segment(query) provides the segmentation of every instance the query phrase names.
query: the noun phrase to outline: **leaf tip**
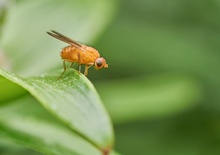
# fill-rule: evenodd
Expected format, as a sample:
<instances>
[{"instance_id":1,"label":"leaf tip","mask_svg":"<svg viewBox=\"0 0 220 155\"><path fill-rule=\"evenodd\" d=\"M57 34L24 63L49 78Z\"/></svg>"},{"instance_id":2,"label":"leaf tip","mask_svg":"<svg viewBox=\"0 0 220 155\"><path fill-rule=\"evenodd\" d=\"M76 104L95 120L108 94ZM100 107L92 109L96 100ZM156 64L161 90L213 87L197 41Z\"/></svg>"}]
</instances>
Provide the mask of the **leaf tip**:
<instances>
[{"instance_id":1,"label":"leaf tip","mask_svg":"<svg viewBox=\"0 0 220 155\"><path fill-rule=\"evenodd\" d=\"M106 148L102 150L103 155L110 155L111 151L111 148Z\"/></svg>"}]
</instances>

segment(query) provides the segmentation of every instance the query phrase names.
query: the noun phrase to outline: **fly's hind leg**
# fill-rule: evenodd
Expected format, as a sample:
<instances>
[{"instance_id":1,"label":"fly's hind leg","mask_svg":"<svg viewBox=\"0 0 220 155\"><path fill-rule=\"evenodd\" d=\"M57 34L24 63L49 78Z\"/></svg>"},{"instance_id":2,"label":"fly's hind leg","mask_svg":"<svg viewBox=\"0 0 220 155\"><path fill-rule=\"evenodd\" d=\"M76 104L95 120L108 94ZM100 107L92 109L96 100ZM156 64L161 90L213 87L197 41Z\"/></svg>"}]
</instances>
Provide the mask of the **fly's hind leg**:
<instances>
[{"instance_id":1,"label":"fly's hind leg","mask_svg":"<svg viewBox=\"0 0 220 155\"><path fill-rule=\"evenodd\" d=\"M88 74L88 69L95 64L89 64L91 65L87 65L85 66L85 70L84 75L87 76Z\"/></svg>"},{"instance_id":2,"label":"fly's hind leg","mask_svg":"<svg viewBox=\"0 0 220 155\"><path fill-rule=\"evenodd\" d=\"M58 78L58 80L62 77L66 70L66 66L65 61L63 61L63 65L64 69L62 73Z\"/></svg>"},{"instance_id":3,"label":"fly's hind leg","mask_svg":"<svg viewBox=\"0 0 220 155\"><path fill-rule=\"evenodd\" d=\"M65 61L63 61L63 65L64 69L62 73L58 78L58 80L62 77L66 70L72 66L73 64L73 63L72 61L68 67L67 69L66 66Z\"/></svg>"}]
</instances>

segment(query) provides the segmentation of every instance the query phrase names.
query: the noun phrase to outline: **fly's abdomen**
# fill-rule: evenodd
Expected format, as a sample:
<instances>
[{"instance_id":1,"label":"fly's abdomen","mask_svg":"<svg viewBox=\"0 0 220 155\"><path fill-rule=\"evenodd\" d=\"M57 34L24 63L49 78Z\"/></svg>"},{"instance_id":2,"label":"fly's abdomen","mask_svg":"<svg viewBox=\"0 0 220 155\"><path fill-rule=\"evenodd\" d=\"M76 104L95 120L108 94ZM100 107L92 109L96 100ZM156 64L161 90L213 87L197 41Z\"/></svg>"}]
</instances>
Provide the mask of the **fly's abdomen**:
<instances>
[{"instance_id":1,"label":"fly's abdomen","mask_svg":"<svg viewBox=\"0 0 220 155\"><path fill-rule=\"evenodd\" d=\"M64 47L60 54L61 58L66 61L73 62L78 62L78 56L77 52L78 54L78 49L73 46L66 46L68 47Z\"/></svg>"}]
</instances>

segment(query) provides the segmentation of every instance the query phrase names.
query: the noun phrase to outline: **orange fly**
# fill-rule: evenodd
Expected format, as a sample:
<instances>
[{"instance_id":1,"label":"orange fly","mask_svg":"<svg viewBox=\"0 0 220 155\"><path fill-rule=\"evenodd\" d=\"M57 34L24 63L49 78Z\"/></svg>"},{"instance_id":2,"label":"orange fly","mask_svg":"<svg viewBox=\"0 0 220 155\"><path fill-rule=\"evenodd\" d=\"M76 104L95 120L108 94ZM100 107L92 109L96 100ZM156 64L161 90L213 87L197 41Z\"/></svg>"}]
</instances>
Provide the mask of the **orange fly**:
<instances>
[{"instance_id":1,"label":"orange fly","mask_svg":"<svg viewBox=\"0 0 220 155\"><path fill-rule=\"evenodd\" d=\"M88 75L88 69L92 66L94 65L95 69L98 70L102 68L108 68L108 65L103 57L100 57L100 56L99 52L95 49L89 46L87 46L83 44L81 44L63 35L55 31L50 31L52 32L47 32L49 35L64 42L69 44L69 46L64 47L61 52L60 55L63 60L63 62L64 70L59 78L61 78L65 72L66 70L66 63L64 62L70 62L70 66L68 67L71 67L73 63L78 63L79 67L79 72L81 72L81 65L85 65L85 68L84 75Z\"/></svg>"}]
</instances>

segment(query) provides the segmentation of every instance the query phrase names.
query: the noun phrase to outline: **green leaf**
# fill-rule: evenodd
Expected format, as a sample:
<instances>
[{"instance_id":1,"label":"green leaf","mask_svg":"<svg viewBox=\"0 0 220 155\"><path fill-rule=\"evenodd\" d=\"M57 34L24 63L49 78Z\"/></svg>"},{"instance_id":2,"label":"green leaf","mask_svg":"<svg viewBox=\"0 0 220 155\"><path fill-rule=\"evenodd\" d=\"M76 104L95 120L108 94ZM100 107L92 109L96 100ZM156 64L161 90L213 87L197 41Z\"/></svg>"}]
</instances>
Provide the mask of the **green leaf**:
<instances>
[{"instance_id":1,"label":"green leaf","mask_svg":"<svg viewBox=\"0 0 220 155\"><path fill-rule=\"evenodd\" d=\"M20 97L24 95L25 94L27 94L27 91L26 91L22 88L16 84L8 81L8 80L2 77L0 77L0 84L1 88L0 90L0 94L4 94L5 95L1 95L0 100L0 104L2 104L9 100L12 100Z\"/></svg>"},{"instance_id":2,"label":"green leaf","mask_svg":"<svg viewBox=\"0 0 220 155\"><path fill-rule=\"evenodd\" d=\"M6 78L18 84L30 92L46 109L52 113L57 117L65 124L73 130L99 148L103 150L109 149L112 147L114 139L111 123L107 113L102 105L101 101L97 93L92 84L88 81L86 77L77 71L71 72L64 77L60 80L57 80L56 77L23 78L9 73L2 70L0 70L0 74Z\"/></svg>"},{"instance_id":3,"label":"green leaf","mask_svg":"<svg viewBox=\"0 0 220 155\"><path fill-rule=\"evenodd\" d=\"M15 140L19 143L29 147L33 148L38 151L48 154L59 155L63 154L68 155L77 155L81 154L86 155L101 155L101 152L90 143L83 138L79 135L73 132L65 126L64 126L57 121L53 119L49 113L42 108L34 98L29 95L19 99L10 103L0 108L0 135L1 139L9 140Z\"/></svg>"},{"instance_id":4,"label":"green leaf","mask_svg":"<svg viewBox=\"0 0 220 155\"><path fill-rule=\"evenodd\" d=\"M42 154L33 150L15 143L16 142L13 142L9 140L8 141L5 137L4 140L1 136L0 143L0 154L7 155L26 155L24 154L33 155L42 155ZM0 132L0 136L2 135Z\"/></svg>"}]
</instances>

